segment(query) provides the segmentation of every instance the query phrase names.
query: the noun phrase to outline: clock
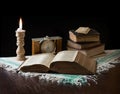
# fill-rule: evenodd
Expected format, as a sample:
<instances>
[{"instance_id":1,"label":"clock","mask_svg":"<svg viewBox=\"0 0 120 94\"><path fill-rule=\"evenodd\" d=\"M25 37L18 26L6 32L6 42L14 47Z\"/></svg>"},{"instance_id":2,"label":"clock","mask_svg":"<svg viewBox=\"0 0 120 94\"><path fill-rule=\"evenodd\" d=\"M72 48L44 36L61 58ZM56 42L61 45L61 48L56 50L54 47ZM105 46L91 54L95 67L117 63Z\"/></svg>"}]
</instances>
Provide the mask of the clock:
<instances>
[{"instance_id":1,"label":"clock","mask_svg":"<svg viewBox=\"0 0 120 94\"><path fill-rule=\"evenodd\" d=\"M32 55L42 53L54 53L55 54L62 50L62 37L58 36L52 36L50 37L46 36L44 37L36 38L32 38Z\"/></svg>"},{"instance_id":2,"label":"clock","mask_svg":"<svg viewBox=\"0 0 120 94\"><path fill-rule=\"evenodd\" d=\"M47 36L43 38L44 39L40 41L40 51L43 53L54 53L56 48L54 41L49 37Z\"/></svg>"}]
</instances>

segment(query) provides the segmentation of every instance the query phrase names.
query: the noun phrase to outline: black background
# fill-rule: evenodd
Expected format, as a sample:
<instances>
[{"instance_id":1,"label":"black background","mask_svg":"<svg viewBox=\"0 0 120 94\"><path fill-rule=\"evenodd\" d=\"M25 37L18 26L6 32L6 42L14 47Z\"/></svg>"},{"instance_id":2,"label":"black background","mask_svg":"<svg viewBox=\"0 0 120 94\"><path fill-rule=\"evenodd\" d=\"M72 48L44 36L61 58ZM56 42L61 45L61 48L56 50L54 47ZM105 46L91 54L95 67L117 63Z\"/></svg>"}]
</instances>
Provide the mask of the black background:
<instances>
[{"instance_id":1,"label":"black background","mask_svg":"<svg viewBox=\"0 0 120 94\"><path fill-rule=\"evenodd\" d=\"M25 46L26 55L30 55L31 53L31 39L34 38L43 37L47 35L50 36L61 36L63 39L63 49L66 49L66 40L69 39L68 36L68 31L72 29L74 29L74 30L80 27L81 26L88 26L92 28L97 30L100 34L101 42L105 43L105 49L116 49L120 48L118 41L119 41L119 37L117 37L119 32L115 29L116 27L114 21L114 20L118 20L116 19L113 20L113 19L114 18L103 15L105 16L95 16L97 15L91 16L73 16L67 15L69 16L2 16L2 29L0 33L1 42L0 43L0 56L15 56L16 54L16 47L17 49L16 43L16 39L15 32L18 27L19 19L21 17L22 17L23 23L23 29L27 30L26 31L25 38Z\"/></svg>"}]
</instances>

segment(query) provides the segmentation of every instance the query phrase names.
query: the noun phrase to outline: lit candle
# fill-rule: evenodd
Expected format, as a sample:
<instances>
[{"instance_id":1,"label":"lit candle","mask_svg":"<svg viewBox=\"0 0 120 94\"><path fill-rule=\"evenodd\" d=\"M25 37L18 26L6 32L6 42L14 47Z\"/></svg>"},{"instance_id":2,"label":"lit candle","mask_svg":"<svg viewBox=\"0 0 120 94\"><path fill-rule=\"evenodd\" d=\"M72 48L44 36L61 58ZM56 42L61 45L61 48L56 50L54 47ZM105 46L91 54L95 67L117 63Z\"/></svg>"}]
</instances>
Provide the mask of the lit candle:
<instances>
[{"instance_id":1,"label":"lit candle","mask_svg":"<svg viewBox=\"0 0 120 94\"><path fill-rule=\"evenodd\" d=\"M19 23L19 28L22 29L22 18L20 18Z\"/></svg>"},{"instance_id":2,"label":"lit candle","mask_svg":"<svg viewBox=\"0 0 120 94\"><path fill-rule=\"evenodd\" d=\"M25 30L22 29L22 19L20 17L19 23L19 27L16 31L17 42L16 45L18 46L16 52L17 56L17 60L21 60L19 61L24 60L25 60L25 57L24 53L25 55L24 44L25 44L24 41L25 34Z\"/></svg>"},{"instance_id":3,"label":"lit candle","mask_svg":"<svg viewBox=\"0 0 120 94\"><path fill-rule=\"evenodd\" d=\"M20 18L19 23L19 29L18 27L17 32L24 32L26 31L22 29L22 18Z\"/></svg>"}]
</instances>

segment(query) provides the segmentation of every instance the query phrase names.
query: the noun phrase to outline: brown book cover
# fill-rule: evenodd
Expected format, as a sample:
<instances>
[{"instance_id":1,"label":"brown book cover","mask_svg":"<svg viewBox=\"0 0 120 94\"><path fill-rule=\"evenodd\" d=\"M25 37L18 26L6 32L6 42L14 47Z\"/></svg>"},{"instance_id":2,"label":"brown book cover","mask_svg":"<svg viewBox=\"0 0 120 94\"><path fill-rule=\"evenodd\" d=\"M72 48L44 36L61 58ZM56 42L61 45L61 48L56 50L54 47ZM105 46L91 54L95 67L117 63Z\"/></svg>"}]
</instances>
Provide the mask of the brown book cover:
<instances>
[{"instance_id":1,"label":"brown book cover","mask_svg":"<svg viewBox=\"0 0 120 94\"><path fill-rule=\"evenodd\" d=\"M78 49L77 49L67 46L67 50L77 50L81 52L87 56L89 56L89 57L97 55L103 53L105 49L105 44L101 43L100 45L93 47L85 49L80 49L82 50Z\"/></svg>"},{"instance_id":2,"label":"brown book cover","mask_svg":"<svg viewBox=\"0 0 120 94\"><path fill-rule=\"evenodd\" d=\"M72 41L71 40L67 40L67 46L77 49L84 49L93 47L101 44L101 42L100 41L94 42L85 42L81 43Z\"/></svg>"},{"instance_id":3,"label":"brown book cover","mask_svg":"<svg viewBox=\"0 0 120 94\"><path fill-rule=\"evenodd\" d=\"M97 31L93 29L92 29L86 34L84 34L75 32L75 30L70 30L69 32L69 36L70 40L74 41L75 42L93 42L100 41L100 33Z\"/></svg>"}]
</instances>

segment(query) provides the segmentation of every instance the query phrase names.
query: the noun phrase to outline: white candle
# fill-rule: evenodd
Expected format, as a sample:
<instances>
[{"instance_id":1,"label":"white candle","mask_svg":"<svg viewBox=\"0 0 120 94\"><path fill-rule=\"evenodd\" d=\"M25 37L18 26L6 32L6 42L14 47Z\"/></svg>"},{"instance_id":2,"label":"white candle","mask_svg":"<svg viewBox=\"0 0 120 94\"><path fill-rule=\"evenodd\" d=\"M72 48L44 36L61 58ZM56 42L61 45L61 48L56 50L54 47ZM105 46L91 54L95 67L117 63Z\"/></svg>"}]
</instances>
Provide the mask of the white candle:
<instances>
[{"instance_id":1,"label":"white candle","mask_svg":"<svg viewBox=\"0 0 120 94\"><path fill-rule=\"evenodd\" d=\"M20 17L19 23L19 27L16 31L17 42L16 43L18 47L17 48L16 52L17 56L17 60L25 60L25 56L24 43L25 45L24 40L25 34L25 30L22 29L22 19Z\"/></svg>"}]
</instances>

